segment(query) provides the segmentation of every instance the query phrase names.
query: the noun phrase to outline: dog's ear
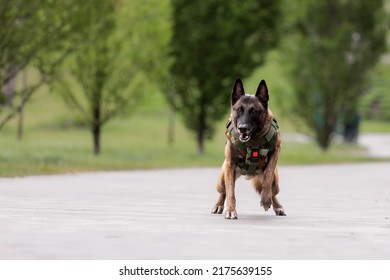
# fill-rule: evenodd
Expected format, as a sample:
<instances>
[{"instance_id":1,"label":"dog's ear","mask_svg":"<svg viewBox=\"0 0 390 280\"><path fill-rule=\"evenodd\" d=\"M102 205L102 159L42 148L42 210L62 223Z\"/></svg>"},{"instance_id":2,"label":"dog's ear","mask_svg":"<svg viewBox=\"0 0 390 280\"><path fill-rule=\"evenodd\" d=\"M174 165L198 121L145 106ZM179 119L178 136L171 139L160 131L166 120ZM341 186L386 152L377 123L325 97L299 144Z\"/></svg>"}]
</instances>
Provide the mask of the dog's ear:
<instances>
[{"instance_id":1,"label":"dog's ear","mask_svg":"<svg viewBox=\"0 0 390 280\"><path fill-rule=\"evenodd\" d=\"M266 83L263 79L259 84L258 89L257 87L256 95L255 95L259 100L261 104L262 104L265 109L268 107L268 103L269 99L268 90L266 84Z\"/></svg>"},{"instance_id":2,"label":"dog's ear","mask_svg":"<svg viewBox=\"0 0 390 280\"><path fill-rule=\"evenodd\" d=\"M244 95L245 95L243 84L240 78L237 78L234 84L232 91L232 98L231 100L232 106Z\"/></svg>"}]
</instances>

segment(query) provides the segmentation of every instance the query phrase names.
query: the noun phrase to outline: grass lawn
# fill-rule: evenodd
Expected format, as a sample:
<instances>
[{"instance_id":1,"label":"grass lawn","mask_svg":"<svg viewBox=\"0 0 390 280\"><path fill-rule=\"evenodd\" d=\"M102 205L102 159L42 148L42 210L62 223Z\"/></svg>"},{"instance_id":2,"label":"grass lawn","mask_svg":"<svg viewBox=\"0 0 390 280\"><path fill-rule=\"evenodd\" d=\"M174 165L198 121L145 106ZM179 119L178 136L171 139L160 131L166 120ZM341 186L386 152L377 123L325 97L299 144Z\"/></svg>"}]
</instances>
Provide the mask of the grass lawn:
<instances>
[{"instance_id":1,"label":"grass lawn","mask_svg":"<svg viewBox=\"0 0 390 280\"><path fill-rule=\"evenodd\" d=\"M389 122L385 122L375 121L369 120L371 121L363 121L360 130L364 133L390 133L390 124Z\"/></svg>"},{"instance_id":2,"label":"grass lawn","mask_svg":"<svg viewBox=\"0 0 390 280\"><path fill-rule=\"evenodd\" d=\"M122 170L156 168L220 166L224 158L223 153L225 140L224 131L225 119L220 122L216 135L213 140L206 143L206 154L201 156L196 153L196 145L193 135L185 129L177 116L175 123L175 139L172 145L167 144L168 111L162 96L157 93L151 94L131 116L113 120L103 128L102 137L102 148L101 155L97 156L92 155L92 137L87 129L68 124L73 122L70 111L63 105L62 100L43 91L35 96L32 103L27 106L25 114L25 121L23 141L19 143L16 139L16 119L9 123L0 133L0 176L5 177L74 172L104 170ZM338 144L333 145L327 153L321 152L314 143L284 142L280 160L280 164L311 164L352 162L374 160L367 157L361 147ZM279 123L283 132L285 126L287 131L291 131L291 125L281 117Z\"/></svg>"}]
</instances>

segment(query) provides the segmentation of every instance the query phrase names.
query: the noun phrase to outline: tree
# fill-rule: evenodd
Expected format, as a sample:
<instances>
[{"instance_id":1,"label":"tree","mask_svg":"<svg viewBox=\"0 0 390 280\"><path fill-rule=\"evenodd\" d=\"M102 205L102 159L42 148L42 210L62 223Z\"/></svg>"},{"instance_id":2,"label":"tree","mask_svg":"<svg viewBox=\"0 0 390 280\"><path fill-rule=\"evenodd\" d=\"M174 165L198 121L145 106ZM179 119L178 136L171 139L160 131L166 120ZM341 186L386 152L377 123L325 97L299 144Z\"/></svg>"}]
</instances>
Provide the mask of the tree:
<instances>
[{"instance_id":1,"label":"tree","mask_svg":"<svg viewBox=\"0 0 390 280\"><path fill-rule=\"evenodd\" d=\"M183 117L186 127L196 133L198 151L201 155L204 151L204 140L212 137L214 133L215 123L223 117L229 109L230 90L235 77L249 75L253 69L263 63L266 52L276 44L277 36L275 30L279 17L279 1L270 0L264 1L225 1L221 0L199 1L173 0L173 31L171 43L172 53L174 60L171 70L174 79L175 89L173 98L175 107Z\"/></svg>"},{"instance_id":2,"label":"tree","mask_svg":"<svg viewBox=\"0 0 390 280\"><path fill-rule=\"evenodd\" d=\"M91 6L86 16L89 21L87 25L88 31L84 39L84 43L80 45L69 63L64 66L64 71L55 86L55 90L59 91L70 108L79 113L83 122L88 126L93 138L93 154L98 155L101 149L101 133L103 125L119 114L126 113L133 109L141 95L147 89L148 85L159 80L168 70L167 47L169 40L169 1L144 1L90 0ZM104 23L101 28L96 28L100 23Z\"/></svg>"},{"instance_id":3,"label":"tree","mask_svg":"<svg viewBox=\"0 0 390 280\"><path fill-rule=\"evenodd\" d=\"M390 76L390 63L384 61L377 64L374 69L370 73L369 78L371 86L366 94L361 98L359 107L363 117L367 119L385 121L390 121L390 96L388 90L390 87L390 81L388 77Z\"/></svg>"},{"instance_id":4,"label":"tree","mask_svg":"<svg viewBox=\"0 0 390 280\"><path fill-rule=\"evenodd\" d=\"M358 100L364 90L364 82L367 72L374 65L385 48L385 35L386 27L383 22L384 17L383 0L356 1L352 0L330 0L312 1L300 1L299 7L295 2L285 1L287 23L286 38L285 59L292 64L291 71L292 82L295 92L294 112L301 117L313 132L320 147L325 151L331 143L332 135L342 118L347 119L356 114Z\"/></svg>"},{"instance_id":5,"label":"tree","mask_svg":"<svg viewBox=\"0 0 390 280\"><path fill-rule=\"evenodd\" d=\"M0 107L0 129L10 120L22 112L24 107L39 87L50 81L57 68L75 48L83 36L84 20L83 16L89 8L80 1L74 0L57 2L50 0L0 0L0 106L3 95L2 91L17 75L28 67L38 69L38 78L21 91L14 87L15 91L11 90L7 96L7 102L3 101L7 106Z\"/></svg>"}]
</instances>

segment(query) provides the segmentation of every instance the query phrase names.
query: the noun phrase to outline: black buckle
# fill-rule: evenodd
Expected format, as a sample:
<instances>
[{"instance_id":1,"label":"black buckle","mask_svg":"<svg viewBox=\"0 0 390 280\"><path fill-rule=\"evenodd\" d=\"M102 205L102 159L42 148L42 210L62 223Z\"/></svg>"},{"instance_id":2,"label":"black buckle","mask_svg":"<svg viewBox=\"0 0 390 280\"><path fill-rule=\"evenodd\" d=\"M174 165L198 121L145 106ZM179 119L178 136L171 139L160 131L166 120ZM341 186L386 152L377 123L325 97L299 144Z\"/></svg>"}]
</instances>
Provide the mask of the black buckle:
<instances>
[{"instance_id":1,"label":"black buckle","mask_svg":"<svg viewBox=\"0 0 390 280\"><path fill-rule=\"evenodd\" d=\"M227 130L231 124L231 122L232 122L230 118L229 119L225 126L226 128Z\"/></svg>"}]
</instances>

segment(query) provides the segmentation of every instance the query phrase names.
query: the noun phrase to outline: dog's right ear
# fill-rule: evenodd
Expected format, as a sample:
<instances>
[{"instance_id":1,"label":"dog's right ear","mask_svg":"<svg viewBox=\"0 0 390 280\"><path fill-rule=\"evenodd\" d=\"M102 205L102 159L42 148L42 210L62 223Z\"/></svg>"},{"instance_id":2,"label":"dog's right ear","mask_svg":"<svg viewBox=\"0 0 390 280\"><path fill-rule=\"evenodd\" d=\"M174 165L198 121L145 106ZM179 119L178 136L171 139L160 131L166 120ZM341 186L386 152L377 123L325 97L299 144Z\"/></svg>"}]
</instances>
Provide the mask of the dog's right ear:
<instances>
[{"instance_id":1,"label":"dog's right ear","mask_svg":"<svg viewBox=\"0 0 390 280\"><path fill-rule=\"evenodd\" d=\"M232 106L244 95L245 95L243 84L240 78L237 78L234 84L232 92L232 98L231 100Z\"/></svg>"},{"instance_id":2,"label":"dog's right ear","mask_svg":"<svg viewBox=\"0 0 390 280\"><path fill-rule=\"evenodd\" d=\"M260 82L255 95L259 100L261 104L262 104L265 109L267 109L268 105L269 98L267 85L266 84L265 80L263 80Z\"/></svg>"}]
</instances>

